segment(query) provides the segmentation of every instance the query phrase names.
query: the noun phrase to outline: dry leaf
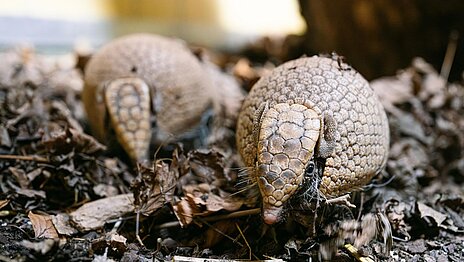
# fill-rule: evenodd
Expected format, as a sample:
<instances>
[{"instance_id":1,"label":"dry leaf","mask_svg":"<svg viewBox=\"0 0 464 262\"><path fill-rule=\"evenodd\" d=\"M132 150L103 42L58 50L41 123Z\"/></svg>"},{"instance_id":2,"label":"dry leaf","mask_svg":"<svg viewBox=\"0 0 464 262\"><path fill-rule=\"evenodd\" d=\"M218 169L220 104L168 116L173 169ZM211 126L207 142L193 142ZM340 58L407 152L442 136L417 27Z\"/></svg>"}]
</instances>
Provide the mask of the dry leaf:
<instances>
[{"instance_id":1,"label":"dry leaf","mask_svg":"<svg viewBox=\"0 0 464 262\"><path fill-rule=\"evenodd\" d=\"M395 232L395 235L400 236L407 240L411 238L409 232L411 228L405 221L409 212L411 208L408 204L399 201L395 199L391 199L386 201L384 209L387 217L391 225L393 232Z\"/></svg>"},{"instance_id":2,"label":"dry leaf","mask_svg":"<svg viewBox=\"0 0 464 262\"><path fill-rule=\"evenodd\" d=\"M42 143L50 153L51 152L54 154L65 154L73 150L86 154L94 154L98 152L102 151L107 148L92 137L82 132L72 128L68 128L65 130L60 132L52 137L48 139L43 139Z\"/></svg>"},{"instance_id":3,"label":"dry leaf","mask_svg":"<svg viewBox=\"0 0 464 262\"><path fill-rule=\"evenodd\" d=\"M70 225L70 219L69 215L62 213L63 214L52 215L51 218L54 225L56 229L60 235L67 235L69 236L77 233L78 232L75 228Z\"/></svg>"},{"instance_id":4,"label":"dry leaf","mask_svg":"<svg viewBox=\"0 0 464 262\"><path fill-rule=\"evenodd\" d=\"M24 170L13 167L9 167L9 170L11 173L15 178L17 182L20 186L23 189L27 189L29 186L30 182Z\"/></svg>"},{"instance_id":5,"label":"dry leaf","mask_svg":"<svg viewBox=\"0 0 464 262\"><path fill-rule=\"evenodd\" d=\"M34 231L36 239L37 238L57 238L59 237L57 232L53 224L51 217L48 215L35 214L31 212L29 212L28 216L31 221Z\"/></svg>"},{"instance_id":6,"label":"dry leaf","mask_svg":"<svg viewBox=\"0 0 464 262\"><path fill-rule=\"evenodd\" d=\"M173 197L179 175L179 172L177 162L177 150L175 150L173 154L173 160L170 166L166 163L160 160L155 160L153 168L150 169L143 166L139 166L139 175L133 183L132 186L135 198L134 204L138 206L138 210L144 215L148 216L160 208L166 203L170 203Z\"/></svg>"},{"instance_id":7,"label":"dry leaf","mask_svg":"<svg viewBox=\"0 0 464 262\"><path fill-rule=\"evenodd\" d=\"M198 213L199 211L197 207L194 203L192 204L191 205L188 199L192 199L187 196L183 198L173 206L173 210L182 227L184 227L190 224L193 220L193 215L194 213Z\"/></svg>"},{"instance_id":8,"label":"dry leaf","mask_svg":"<svg viewBox=\"0 0 464 262\"><path fill-rule=\"evenodd\" d=\"M418 210L420 213L421 218L428 217L430 217L434 219L438 226L441 226L443 222L447 219L447 215L437 211L426 205L420 202L417 202L417 206Z\"/></svg>"},{"instance_id":9,"label":"dry leaf","mask_svg":"<svg viewBox=\"0 0 464 262\"><path fill-rule=\"evenodd\" d=\"M2 199L4 200L0 200L0 209L1 209L7 205L9 204L10 200L6 199Z\"/></svg>"},{"instance_id":10,"label":"dry leaf","mask_svg":"<svg viewBox=\"0 0 464 262\"><path fill-rule=\"evenodd\" d=\"M102 254L102 252L106 258L106 255L113 257L121 257L127 250L127 240L124 236L120 235L115 232L109 232L104 236L99 238L92 241L91 249L91 253L96 254ZM107 260L98 260L101 261L109 261Z\"/></svg>"},{"instance_id":11,"label":"dry leaf","mask_svg":"<svg viewBox=\"0 0 464 262\"><path fill-rule=\"evenodd\" d=\"M195 150L188 153L188 162L193 173L200 178L199 181L211 183L224 178L224 156L218 152L211 150Z\"/></svg>"},{"instance_id":12,"label":"dry leaf","mask_svg":"<svg viewBox=\"0 0 464 262\"><path fill-rule=\"evenodd\" d=\"M190 224L195 216L206 216L221 210L236 211L241 208L245 201L244 199L237 197L232 197L223 193L224 196L215 195L211 190L211 186L205 183L195 185L187 185L183 186L183 189L185 196L173 206L174 212L183 227Z\"/></svg>"},{"instance_id":13,"label":"dry leaf","mask_svg":"<svg viewBox=\"0 0 464 262\"><path fill-rule=\"evenodd\" d=\"M0 146L4 147L8 147L8 148L12 146L12 144L10 136L9 136L7 128L6 129L3 125L1 126L0 127Z\"/></svg>"},{"instance_id":14,"label":"dry leaf","mask_svg":"<svg viewBox=\"0 0 464 262\"><path fill-rule=\"evenodd\" d=\"M70 214L72 220L76 225L78 227L84 231L92 230L97 229L103 227L108 220L118 218L128 214L134 212L134 204L133 206L134 199L132 193L130 194L124 194L106 198L101 199L91 202L85 204Z\"/></svg>"}]
</instances>

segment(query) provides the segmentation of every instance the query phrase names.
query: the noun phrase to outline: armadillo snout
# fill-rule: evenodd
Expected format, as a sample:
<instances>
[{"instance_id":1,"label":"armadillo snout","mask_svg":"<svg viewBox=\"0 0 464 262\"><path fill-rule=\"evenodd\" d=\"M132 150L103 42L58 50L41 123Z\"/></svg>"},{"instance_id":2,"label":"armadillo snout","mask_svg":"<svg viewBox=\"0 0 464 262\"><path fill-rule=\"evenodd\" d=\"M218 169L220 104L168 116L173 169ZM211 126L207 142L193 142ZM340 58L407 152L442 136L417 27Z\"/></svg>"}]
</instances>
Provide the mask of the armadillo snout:
<instances>
[{"instance_id":1,"label":"armadillo snout","mask_svg":"<svg viewBox=\"0 0 464 262\"><path fill-rule=\"evenodd\" d=\"M263 218L267 224L277 222L283 205L298 189L302 182L307 164L313 155L316 144L320 134L321 124L321 117L313 110L304 105L298 104L288 105L290 104L282 103L270 107L267 111L263 112L258 142L257 174L258 182L263 201Z\"/></svg>"}]
</instances>

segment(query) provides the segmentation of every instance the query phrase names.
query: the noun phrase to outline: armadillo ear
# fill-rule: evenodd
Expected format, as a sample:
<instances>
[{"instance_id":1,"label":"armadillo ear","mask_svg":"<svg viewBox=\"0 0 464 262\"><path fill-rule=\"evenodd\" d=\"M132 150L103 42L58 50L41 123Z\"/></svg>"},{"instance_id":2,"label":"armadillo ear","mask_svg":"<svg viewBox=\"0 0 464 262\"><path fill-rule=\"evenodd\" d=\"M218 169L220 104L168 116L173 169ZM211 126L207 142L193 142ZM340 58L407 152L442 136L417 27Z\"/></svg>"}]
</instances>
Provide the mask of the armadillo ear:
<instances>
[{"instance_id":1,"label":"armadillo ear","mask_svg":"<svg viewBox=\"0 0 464 262\"><path fill-rule=\"evenodd\" d=\"M263 117L265 114L269 109L269 104L266 100L266 102L261 103L254 115L253 124L254 122L253 128L253 132L254 144L257 145L259 140L259 133L261 128Z\"/></svg>"},{"instance_id":2,"label":"armadillo ear","mask_svg":"<svg viewBox=\"0 0 464 262\"><path fill-rule=\"evenodd\" d=\"M114 130L118 141L133 161L142 161L148 159L148 150L151 138L150 109L150 93L149 88L144 81L138 78L121 78L108 82L105 88L104 95L105 102L110 120L110 123Z\"/></svg>"},{"instance_id":3,"label":"armadillo ear","mask_svg":"<svg viewBox=\"0 0 464 262\"><path fill-rule=\"evenodd\" d=\"M337 123L334 118L332 114L324 111L323 118L323 126L319 141L317 148L316 155L322 158L327 158L332 155L335 149L336 142L340 139L340 135L337 129Z\"/></svg>"}]
</instances>

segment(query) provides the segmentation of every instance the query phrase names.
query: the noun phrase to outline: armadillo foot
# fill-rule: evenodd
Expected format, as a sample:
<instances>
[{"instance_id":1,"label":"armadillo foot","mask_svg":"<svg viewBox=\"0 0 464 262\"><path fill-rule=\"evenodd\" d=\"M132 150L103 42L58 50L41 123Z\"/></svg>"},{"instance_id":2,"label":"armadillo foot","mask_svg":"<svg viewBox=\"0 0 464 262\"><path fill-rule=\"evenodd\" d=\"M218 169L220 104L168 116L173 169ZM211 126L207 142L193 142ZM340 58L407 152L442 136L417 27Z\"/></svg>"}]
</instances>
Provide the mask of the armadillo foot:
<instances>
[{"instance_id":1,"label":"armadillo foot","mask_svg":"<svg viewBox=\"0 0 464 262\"><path fill-rule=\"evenodd\" d=\"M121 78L109 82L105 88L105 101L112 126L116 133L117 139L129 156L134 162L146 160L148 157L148 150L151 138L150 109L150 97L149 88L142 79L134 78Z\"/></svg>"}]
</instances>

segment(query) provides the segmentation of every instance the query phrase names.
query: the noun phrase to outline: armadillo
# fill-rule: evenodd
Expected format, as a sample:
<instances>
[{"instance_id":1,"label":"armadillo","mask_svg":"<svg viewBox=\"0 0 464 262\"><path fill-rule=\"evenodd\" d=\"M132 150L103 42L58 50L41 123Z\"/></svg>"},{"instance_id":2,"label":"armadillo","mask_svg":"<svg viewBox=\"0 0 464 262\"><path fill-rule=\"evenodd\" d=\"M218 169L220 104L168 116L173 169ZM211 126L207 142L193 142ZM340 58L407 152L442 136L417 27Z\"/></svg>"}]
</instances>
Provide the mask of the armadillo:
<instances>
[{"instance_id":1,"label":"armadillo","mask_svg":"<svg viewBox=\"0 0 464 262\"><path fill-rule=\"evenodd\" d=\"M83 101L93 133L101 141L106 142L111 130L122 147L134 162L146 160L151 139L155 139L160 143L189 131L193 127L198 125L205 111L214 104L215 90L218 80L212 76L211 69L192 53L186 44L181 40L148 34L135 34L116 39L105 45L92 56L85 69L85 85L82 96ZM152 126L156 131L156 137L152 138Z\"/></svg>"},{"instance_id":2,"label":"armadillo","mask_svg":"<svg viewBox=\"0 0 464 262\"><path fill-rule=\"evenodd\" d=\"M333 198L360 188L383 169L386 164L389 150L389 128L385 111L369 84L358 72L339 59L328 57L313 56L302 58L287 62L277 67L268 75L260 79L252 88L243 104L238 118L236 140L238 149L253 181L257 183L262 197L262 216L265 223L272 224L280 221L289 199L296 194L302 185L306 169L313 159L322 159L324 163L317 194L329 198Z\"/></svg>"}]
</instances>

